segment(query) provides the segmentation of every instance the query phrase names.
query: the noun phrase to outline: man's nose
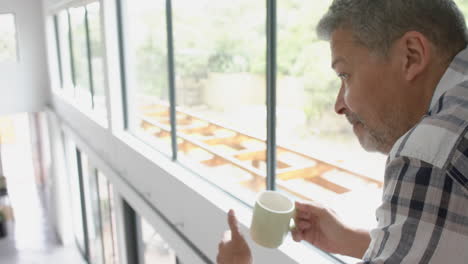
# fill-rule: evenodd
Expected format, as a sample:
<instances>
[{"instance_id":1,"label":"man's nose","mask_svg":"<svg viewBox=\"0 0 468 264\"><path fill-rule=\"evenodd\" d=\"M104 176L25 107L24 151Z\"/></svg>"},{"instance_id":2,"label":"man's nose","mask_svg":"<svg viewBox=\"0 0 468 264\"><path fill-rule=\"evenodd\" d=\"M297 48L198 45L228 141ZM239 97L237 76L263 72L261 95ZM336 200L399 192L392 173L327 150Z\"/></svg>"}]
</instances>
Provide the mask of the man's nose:
<instances>
[{"instance_id":1,"label":"man's nose","mask_svg":"<svg viewBox=\"0 0 468 264\"><path fill-rule=\"evenodd\" d=\"M344 84L342 83L335 101L335 112L340 115L344 114L346 109L346 105L344 101Z\"/></svg>"}]
</instances>

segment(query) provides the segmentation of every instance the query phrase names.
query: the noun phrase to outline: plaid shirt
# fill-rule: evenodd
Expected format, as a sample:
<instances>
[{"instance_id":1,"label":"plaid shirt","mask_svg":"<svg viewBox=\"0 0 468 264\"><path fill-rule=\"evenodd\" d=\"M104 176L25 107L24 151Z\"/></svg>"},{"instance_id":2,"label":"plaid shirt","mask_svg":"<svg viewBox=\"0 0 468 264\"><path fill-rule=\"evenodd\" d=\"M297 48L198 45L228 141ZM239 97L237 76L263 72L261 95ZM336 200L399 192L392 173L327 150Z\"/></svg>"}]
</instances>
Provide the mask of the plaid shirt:
<instances>
[{"instance_id":1,"label":"plaid shirt","mask_svg":"<svg viewBox=\"0 0 468 264\"><path fill-rule=\"evenodd\" d=\"M468 93L468 47L456 56L443 76L435 90L429 110L419 123L397 141L390 152L386 166L382 204L376 211L378 222L377 228L371 231L371 243L364 257L364 263L468 263Z\"/></svg>"}]
</instances>

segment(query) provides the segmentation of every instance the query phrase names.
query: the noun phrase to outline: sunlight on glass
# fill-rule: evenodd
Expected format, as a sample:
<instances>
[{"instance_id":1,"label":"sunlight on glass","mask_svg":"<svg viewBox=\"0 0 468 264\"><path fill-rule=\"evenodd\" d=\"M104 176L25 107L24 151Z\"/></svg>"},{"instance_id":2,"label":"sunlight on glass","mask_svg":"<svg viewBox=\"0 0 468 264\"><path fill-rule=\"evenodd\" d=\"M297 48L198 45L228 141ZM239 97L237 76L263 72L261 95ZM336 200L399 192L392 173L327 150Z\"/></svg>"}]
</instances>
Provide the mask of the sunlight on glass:
<instances>
[{"instance_id":1,"label":"sunlight on glass","mask_svg":"<svg viewBox=\"0 0 468 264\"><path fill-rule=\"evenodd\" d=\"M70 178L68 183L71 200L71 204L73 224L73 232L79 248L82 253L86 252L85 251L85 245L83 223L83 212L82 210L83 206L80 194L80 182L78 169L77 150L74 144L69 140L67 140L65 153L68 162L68 166L71 168L70 173Z\"/></svg>"},{"instance_id":2,"label":"sunlight on glass","mask_svg":"<svg viewBox=\"0 0 468 264\"><path fill-rule=\"evenodd\" d=\"M89 37L91 58L92 76L94 94L93 96L94 108L100 115L105 116L107 111L106 108L104 69L104 50L102 33L101 20L101 16L100 12L101 10L99 1L86 6L88 14Z\"/></svg>"},{"instance_id":3,"label":"sunlight on glass","mask_svg":"<svg viewBox=\"0 0 468 264\"><path fill-rule=\"evenodd\" d=\"M331 68L331 57L329 43L318 39L314 29L328 8L332 0L316 1L278 0L278 65L277 88L277 163L276 178L277 188L301 199L320 202L335 209L347 222L368 228L375 226L374 213L380 199L385 159L383 155L365 152L359 144L347 120L334 112L334 104L341 83Z\"/></svg>"},{"instance_id":4,"label":"sunlight on glass","mask_svg":"<svg viewBox=\"0 0 468 264\"><path fill-rule=\"evenodd\" d=\"M264 1L239 0L235 1L211 1L207 0L197 1L178 0L173 2L175 54L176 68L177 122L179 161L190 165L195 171L248 203L253 203L257 192L265 189L266 173L265 151L266 123L266 35L265 28L266 10Z\"/></svg>"},{"instance_id":5,"label":"sunlight on glass","mask_svg":"<svg viewBox=\"0 0 468 264\"><path fill-rule=\"evenodd\" d=\"M468 0L454 0L454 1L459 8L461 10L465 17L465 20L468 20Z\"/></svg>"},{"instance_id":6,"label":"sunlight on glass","mask_svg":"<svg viewBox=\"0 0 468 264\"><path fill-rule=\"evenodd\" d=\"M161 0L133 0L131 1L126 1L126 31L125 38L128 48L128 59L127 63L128 83L129 118L130 128L133 132L140 134L147 138L149 142L157 146L158 150L171 154L171 149L169 111L169 105L168 100L169 94L168 81L165 1Z\"/></svg>"},{"instance_id":7,"label":"sunlight on glass","mask_svg":"<svg viewBox=\"0 0 468 264\"><path fill-rule=\"evenodd\" d=\"M16 37L15 16L12 14L0 14L0 62L12 62L17 61L17 41Z\"/></svg>"},{"instance_id":8,"label":"sunlight on glass","mask_svg":"<svg viewBox=\"0 0 468 264\"><path fill-rule=\"evenodd\" d=\"M80 103L85 105L91 108L91 98L89 72L87 39L86 35L85 16L85 7L69 8L70 15L72 51L73 70L75 81L75 95Z\"/></svg>"},{"instance_id":9,"label":"sunlight on glass","mask_svg":"<svg viewBox=\"0 0 468 264\"><path fill-rule=\"evenodd\" d=\"M97 177L98 182L99 196L100 205L101 221L101 227L103 247L104 264L111 264L118 263L117 244L116 230L115 211L115 207L113 201L113 192L109 182L104 175L99 171Z\"/></svg>"},{"instance_id":10,"label":"sunlight on glass","mask_svg":"<svg viewBox=\"0 0 468 264\"><path fill-rule=\"evenodd\" d=\"M72 63L70 51L70 39L69 22L69 18L68 13L65 9L58 14L58 39L61 47L60 51L61 65L62 69L63 85L64 90L70 94L74 93L73 92L72 69Z\"/></svg>"},{"instance_id":11,"label":"sunlight on glass","mask_svg":"<svg viewBox=\"0 0 468 264\"><path fill-rule=\"evenodd\" d=\"M155 263L164 264L174 264L178 263L177 261L176 254L157 232L156 232L150 224L140 217L140 223L142 240L143 244L144 260L144 264L151 264Z\"/></svg>"},{"instance_id":12,"label":"sunlight on glass","mask_svg":"<svg viewBox=\"0 0 468 264\"><path fill-rule=\"evenodd\" d=\"M91 167L88 167L88 160L86 156L81 152L82 168L82 174L84 186L85 202L86 206L87 224L87 229L89 248L89 253L90 263L103 264L103 246L101 225L100 218L101 220L100 200L97 180L95 171L90 171Z\"/></svg>"}]
</instances>

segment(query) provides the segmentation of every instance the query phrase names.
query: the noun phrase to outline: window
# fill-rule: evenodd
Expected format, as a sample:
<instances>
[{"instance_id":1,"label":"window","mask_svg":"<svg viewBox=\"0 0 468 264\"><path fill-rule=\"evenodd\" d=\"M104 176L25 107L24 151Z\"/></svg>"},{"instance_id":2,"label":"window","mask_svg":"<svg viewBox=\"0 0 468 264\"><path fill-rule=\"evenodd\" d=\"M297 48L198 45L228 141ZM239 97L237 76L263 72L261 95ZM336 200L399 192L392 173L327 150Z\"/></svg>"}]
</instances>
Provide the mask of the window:
<instances>
[{"instance_id":1,"label":"window","mask_svg":"<svg viewBox=\"0 0 468 264\"><path fill-rule=\"evenodd\" d=\"M176 108L175 114L177 134L178 159L192 168L200 174L245 200L253 203L256 192L265 188L266 169L265 154L266 145L263 139L266 137L266 89L265 70L266 66L265 25L265 11L263 2L243 0L239 1L189 1L174 1L173 16L174 30L169 35L174 37L175 80ZM170 74L169 51L173 46L167 46L166 1L138 1L127 1L121 7L125 12L123 31L127 73L128 122L130 131L144 131L146 136L139 135L164 152L171 153L171 125L169 87Z\"/></svg>"},{"instance_id":2,"label":"window","mask_svg":"<svg viewBox=\"0 0 468 264\"><path fill-rule=\"evenodd\" d=\"M84 186L85 201L87 213L87 221L89 253L89 262L93 264L100 264L104 263L102 227L101 222L101 214L99 190L97 175L93 168L89 166L88 160L85 154L81 151L81 159L82 171Z\"/></svg>"},{"instance_id":3,"label":"window","mask_svg":"<svg viewBox=\"0 0 468 264\"><path fill-rule=\"evenodd\" d=\"M81 157L80 153L72 142L68 140L64 137L64 142L66 142L64 146L65 150L65 154L67 158L68 170L70 176L69 181L70 192L73 223L73 231L75 238L77 244L80 250L83 255L87 255L87 243L86 239L87 235L86 232L84 219L86 215L86 210L84 206L84 200L82 195L83 189L82 190L81 171Z\"/></svg>"},{"instance_id":4,"label":"window","mask_svg":"<svg viewBox=\"0 0 468 264\"><path fill-rule=\"evenodd\" d=\"M78 101L79 102L89 107L92 105L91 92L90 71L90 67L88 61L88 56L87 33L85 16L86 14L86 7L77 7L75 8L70 8L69 13L71 32L73 72L74 72L75 95Z\"/></svg>"},{"instance_id":5,"label":"window","mask_svg":"<svg viewBox=\"0 0 468 264\"><path fill-rule=\"evenodd\" d=\"M454 1L465 16L467 16L468 14L468 1L466 0L454 0Z\"/></svg>"},{"instance_id":6,"label":"window","mask_svg":"<svg viewBox=\"0 0 468 264\"><path fill-rule=\"evenodd\" d=\"M62 88L66 91L68 96L74 97L79 104L84 107L93 109L100 116L106 116L107 112L105 90L106 85L105 74L104 51L103 32L101 24L101 7L99 2L93 2L87 5L71 8L58 12L54 19L54 23L57 43L57 50L59 62L59 72Z\"/></svg>"},{"instance_id":7,"label":"window","mask_svg":"<svg viewBox=\"0 0 468 264\"><path fill-rule=\"evenodd\" d=\"M15 18L14 14L0 14L0 62L12 62L17 61L18 56L17 53L17 40L16 31Z\"/></svg>"},{"instance_id":8,"label":"window","mask_svg":"<svg viewBox=\"0 0 468 264\"><path fill-rule=\"evenodd\" d=\"M152 226L141 217L140 218L139 225L141 237L140 246L142 250L143 262L142 260L141 264L150 264L154 263L165 264L179 264L175 253L159 234L154 230Z\"/></svg>"},{"instance_id":9,"label":"window","mask_svg":"<svg viewBox=\"0 0 468 264\"><path fill-rule=\"evenodd\" d=\"M113 194L112 188L106 177L91 165L86 155L69 142L67 149L74 152L75 156L69 156L70 160L76 164L76 173L71 173L70 183L72 206L74 231L77 243L83 254L91 264L114 264L119 263L118 258L118 250L116 232L116 217L114 209Z\"/></svg>"},{"instance_id":10,"label":"window","mask_svg":"<svg viewBox=\"0 0 468 264\"><path fill-rule=\"evenodd\" d=\"M149 264L155 263L162 264L181 264L174 251L148 221L138 214L127 201L122 199L123 219L123 223L125 227L125 241L127 249L127 258L130 263Z\"/></svg>"},{"instance_id":11,"label":"window","mask_svg":"<svg viewBox=\"0 0 468 264\"><path fill-rule=\"evenodd\" d=\"M81 152L81 163L83 174L84 190L87 215L87 220L86 225L88 234L89 256L89 262L92 264L113 264L118 263L117 249L116 228L113 198L113 193L110 184L104 175L88 163L86 155Z\"/></svg>"},{"instance_id":12,"label":"window","mask_svg":"<svg viewBox=\"0 0 468 264\"><path fill-rule=\"evenodd\" d=\"M128 121L129 128L131 132L150 136L149 141L162 151L171 154L171 133L169 114L169 97L168 76L166 16L165 1L161 0L133 0L131 1L122 1L125 6L126 15L124 18L126 31L124 35L127 58L126 72L128 77L127 94L129 106Z\"/></svg>"},{"instance_id":13,"label":"window","mask_svg":"<svg viewBox=\"0 0 468 264\"><path fill-rule=\"evenodd\" d=\"M266 188L266 144L262 139L266 138L266 60L265 3L260 1L241 0L237 1L174 1L174 36L175 46L177 110L176 114L179 160L191 166L200 174L249 203L253 203L257 192Z\"/></svg>"},{"instance_id":14,"label":"window","mask_svg":"<svg viewBox=\"0 0 468 264\"><path fill-rule=\"evenodd\" d=\"M321 202L330 206L350 225L368 228L375 224L374 211L380 200L385 156L368 154L362 150L345 119L335 114L333 106L340 83L330 66L330 54L328 43L317 39L314 28L332 1L277 0L266 3L276 2L277 21L267 20L267 9L264 1L239 0L235 1L141 0L119 0L119 30L124 63L123 67L127 129L164 153L172 154L177 161L242 200L252 204L256 193L267 188L267 178L276 180L274 188L296 198ZM97 109L105 109L104 48L99 1L84 6L63 10L57 14L58 31L64 88L76 86L76 97ZM116 261L115 221L113 220L112 189L104 176L98 172L93 191L99 193L90 200L98 204L92 217L99 215L98 227L90 237L98 245L94 248L103 252L98 258L107 263ZM177 263L175 254L156 231L144 219L132 218L139 226L144 262L151 263L162 261ZM270 76L276 80L276 101L267 97L267 81L266 70L273 65L267 63L267 57L275 55L267 46L266 22L276 33L276 76ZM267 114L274 114L277 120L273 148L276 152L275 173L267 174L267 146L266 141L271 139L267 126ZM72 184L74 215L87 213L81 209L78 177ZM75 233L79 243L84 248L84 236L83 223L79 223ZM468 0L456 0L462 10L468 11ZM275 113L268 113L265 102L275 106ZM175 127L171 123L171 117L175 117Z\"/></svg>"},{"instance_id":15,"label":"window","mask_svg":"<svg viewBox=\"0 0 468 264\"><path fill-rule=\"evenodd\" d=\"M277 106L277 149L276 185L278 189L302 199L317 201L331 206L349 223L355 223L359 226L369 228L375 225L375 210L380 198L383 179L382 175L385 161L385 156L378 154L365 152L361 147L346 119L334 113L334 104L340 85L340 81L330 66L331 55L328 41L320 41L313 30L330 5L332 1L322 1L316 2L293 0L278 0L278 29ZM375 200L375 204L363 200ZM361 205L356 209L356 204Z\"/></svg>"},{"instance_id":16,"label":"window","mask_svg":"<svg viewBox=\"0 0 468 264\"><path fill-rule=\"evenodd\" d=\"M106 115L105 87L104 66L104 52L101 23L101 16L100 14L101 10L99 2L95 2L86 6L87 14L89 37L89 45L90 51L92 83L93 93L93 106L95 110L99 112L102 116Z\"/></svg>"},{"instance_id":17,"label":"window","mask_svg":"<svg viewBox=\"0 0 468 264\"><path fill-rule=\"evenodd\" d=\"M114 206L114 196L112 187L105 176L101 172L97 172L98 194L99 198L100 218L103 246L104 254L104 264L110 264L119 263L118 258L118 251L116 232L116 224Z\"/></svg>"},{"instance_id":18,"label":"window","mask_svg":"<svg viewBox=\"0 0 468 264\"><path fill-rule=\"evenodd\" d=\"M73 93L73 76L72 69L73 67L71 53L70 54L71 46L71 41L70 43L71 34L69 24L69 13L65 10L63 10L58 13L57 18L55 23L56 29L57 47L59 47L58 51L59 65L61 68L59 69L62 77L61 80L62 89L66 90L71 96Z\"/></svg>"},{"instance_id":19,"label":"window","mask_svg":"<svg viewBox=\"0 0 468 264\"><path fill-rule=\"evenodd\" d=\"M324 203L330 206L349 223L368 228L375 225L374 211L380 200L383 181L382 177L385 159L383 155L366 153L359 144L346 120L334 112L334 104L340 83L330 66L330 54L328 42L318 40L313 29L331 4L331 0L309 3L298 0L277 0L277 21L268 20L277 38L268 40L271 45L276 45L276 72L268 77L275 80L276 101L267 97L267 77L267 54L271 59L275 54L267 48L266 24L268 11L263 2L245 0L235 1L172 1L172 7L163 1L140 0L136 2L126 1L123 28L127 58L127 72L130 76L127 85L129 131L145 131L148 142L160 142L163 147L158 147L170 153L172 136L176 137L173 155L178 161L245 202L252 204L257 192L267 188L266 182L269 176L274 188L296 198ZM275 135L272 146L276 153L275 170L268 172L267 147L267 100L274 108L276 118ZM171 103L175 108L175 125L171 126ZM173 101L169 95L172 88L176 95ZM354 204L365 204L356 212ZM170 86L171 74L174 78L174 86ZM175 63L171 69L171 55ZM362 202L373 199L374 203Z\"/></svg>"},{"instance_id":20,"label":"window","mask_svg":"<svg viewBox=\"0 0 468 264\"><path fill-rule=\"evenodd\" d=\"M145 6L146 0L139 2L126 2L125 46L128 55L127 70L131 75L127 88L130 130L145 131L149 142L163 142L163 149L170 153L171 131L176 129L176 158L199 174L252 205L256 193L266 188L267 174L267 115L266 100L276 108L276 162L274 187L298 198L326 203L361 225L373 224L362 219L373 219L374 204L362 209L361 218L348 210L350 203L361 203L363 190L378 202L381 190L384 156L366 153L361 148L345 119L335 114L333 105L339 88L339 80L330 68L330 54L327 42L318 40L313 30L331 3L327 1L312 4L296 0L279 0L277 10L278 18L276 24L270 22L277 35L277 61L276 76L269 76L276 79L276 102L267 97L266 81L267 57L266 15L268 11L263 2L243 0L239 1L174 1L170 10L166 10L164 1L153 1ZM170 103L175 104L175 127L171 126ZM171 88L167 81L171 79L170 73L174 73L175 86ZM172 27L166 25L166 14L171 14ZM175 90L175 101L171 102L168 92ZM170 69L171 51L175 60L174 69ZM174 36L168 46L167 36ZM269 57L275 55L269 50Z\"/></svg>"}]
</instances>

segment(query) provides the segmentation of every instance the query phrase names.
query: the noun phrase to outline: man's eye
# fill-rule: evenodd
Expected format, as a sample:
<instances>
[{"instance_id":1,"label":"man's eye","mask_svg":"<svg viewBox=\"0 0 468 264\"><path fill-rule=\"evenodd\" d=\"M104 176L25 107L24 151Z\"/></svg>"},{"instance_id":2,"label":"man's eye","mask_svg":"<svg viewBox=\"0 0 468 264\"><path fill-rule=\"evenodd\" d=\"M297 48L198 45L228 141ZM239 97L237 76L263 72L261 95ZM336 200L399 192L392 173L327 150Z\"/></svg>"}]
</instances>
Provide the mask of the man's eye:
<instances>
[{"instance_id":1,"label":"man's eye","mask_svg":"<svg viewBox=\"0 0 468 264\"><path fill-rule=\"evenodd\" d=\"M340 79L345 80L349 78L349 75L345 73L339 73L338 76Z\"/></svg>"}]
</instances>

